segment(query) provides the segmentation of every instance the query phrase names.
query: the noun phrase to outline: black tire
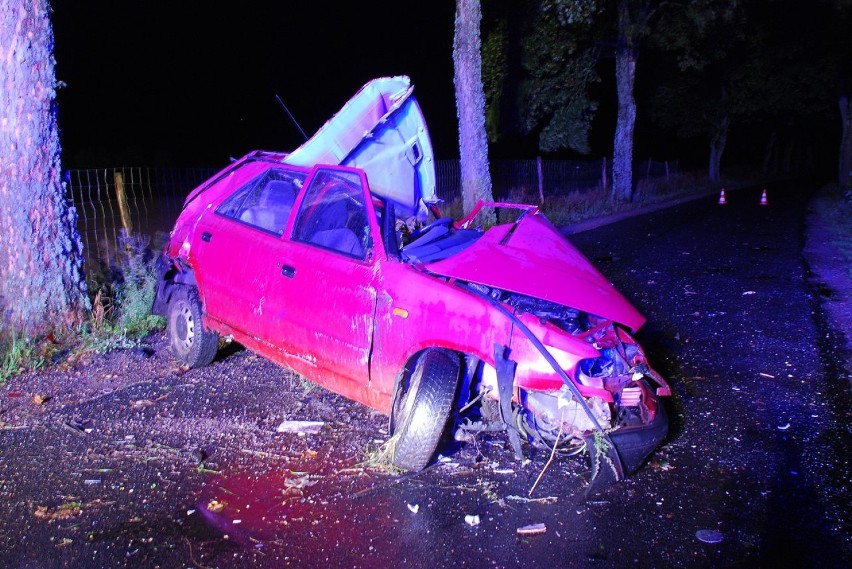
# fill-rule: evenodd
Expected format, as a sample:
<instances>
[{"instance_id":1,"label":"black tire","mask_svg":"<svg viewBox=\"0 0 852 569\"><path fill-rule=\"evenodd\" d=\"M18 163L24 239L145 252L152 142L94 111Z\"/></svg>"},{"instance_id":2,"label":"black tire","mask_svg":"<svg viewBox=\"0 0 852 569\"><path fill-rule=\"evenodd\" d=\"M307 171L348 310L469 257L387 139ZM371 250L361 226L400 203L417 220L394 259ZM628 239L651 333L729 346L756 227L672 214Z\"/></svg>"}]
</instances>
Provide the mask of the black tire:
<instances>
[{"instance_id":1,"label":"black tire","mask_svg":"<svg viewBox=\"0 0 852 569\"><path fill-rule=\"evenodd\" d=\"M172 351L177 359L190 368L202 367L212 363L218 348L218 334L204 328L202 322L202 308L196 287L178 286L169 302L167 316L167 324L168 338Z\"/></svg>"},{"instance_id":2,"label":"black tire","mask_svg":"<svg viewBox=\"0 0 852 569\"><path fill-rule=\"evenodd\" d=\"M424 469L432 459L450 416L455 400L461 366L459 356L451 352L434 349L429 349L419 356L412 371L402 378L393 407L393 418L394 434L399 436L393 452L393 464L402 469L415 471Z\"/></svg>"}]
</instances>

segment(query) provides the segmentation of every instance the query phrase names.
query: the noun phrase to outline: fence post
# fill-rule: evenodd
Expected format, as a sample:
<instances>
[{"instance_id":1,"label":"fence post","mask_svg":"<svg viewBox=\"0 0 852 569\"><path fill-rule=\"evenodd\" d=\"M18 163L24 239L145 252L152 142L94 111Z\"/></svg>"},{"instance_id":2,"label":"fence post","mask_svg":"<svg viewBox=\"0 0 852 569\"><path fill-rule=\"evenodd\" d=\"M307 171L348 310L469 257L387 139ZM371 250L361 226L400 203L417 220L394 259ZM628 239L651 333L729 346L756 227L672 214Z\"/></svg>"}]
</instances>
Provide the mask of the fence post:
<instances>
[{"instance_id":1,"label":"fence post","mask_svg":"<svg viewBox=\"0 0 852 569\"><path fill-rule=\"evenodd\" d=\"M537 169L538 189L539 196L541 205L544 203L543 182L543 176L542 159L539 155L536 160Z\"/></svg>"},{"instance_id":2,"label":"fence post","mask_svg":"<svg viewBox=\"0 0 852 569\"><path fill-rule=\"evenodd\" d=\"M668 160L665 160L664 165L665 163L665 174L667 180L669 177L669 167Z\"/></svg>"},{"instance_id":3,"label":"fence post","mask_svg":"<svg viewBox=\"0 0 852 569\"><path fill-rule=\"evenodd\" d=\"M132 223L123 181L123 173L117 170L114 174L115 188L118 206L122 225L129 237L132 233Z\"/></svg>"},{"instance_id":4,"label":"fence post","mask_svg":"<svg viewBox=\"0 0 852 569\"><path fill-rule=\"evenodd\" d=\"M603 156L602 164L601 183L601 187L602 191L606 191L608 187L608 179L607 162L607 158Z\"/></svg>"}]
</instances>

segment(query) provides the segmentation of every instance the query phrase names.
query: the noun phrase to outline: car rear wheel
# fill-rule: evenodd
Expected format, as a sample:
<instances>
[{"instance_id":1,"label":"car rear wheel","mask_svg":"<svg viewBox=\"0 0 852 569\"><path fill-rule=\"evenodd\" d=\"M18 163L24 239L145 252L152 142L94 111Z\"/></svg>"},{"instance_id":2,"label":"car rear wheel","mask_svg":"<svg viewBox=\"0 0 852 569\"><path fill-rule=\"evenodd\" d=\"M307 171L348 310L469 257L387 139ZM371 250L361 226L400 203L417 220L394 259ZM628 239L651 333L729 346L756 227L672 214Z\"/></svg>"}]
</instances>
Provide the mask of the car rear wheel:
<instances>
[{"instance_id":1,"label":"car rear wheel","mask_svg":"<svg viewBox=\"0 0 852 569\"><path fill-rule=\"evenodd\" d=\"M202 323L202 306L195 287L179 286L169 302L168 313L168 336L172 351L180 362L192 368L205 366L212 362L216 354L218 346L218 335L214 332L205 330Z\"/></svg>"},{"instance_id":2,"label":"car rear wheel","mask_svg":"<svg viewBox=\"0 0 852 569\"><path fill-rule=\"evenodd\" d=\"M393 465L406 470L420 470L426 467L434 454L448 421L456 396L461 365L458 355L448 351L429 349L419 356L412 371L408 372L402 379L394 402L392 419L394 432L398 437L393 454Z\"/></svg>"}]
</instances>

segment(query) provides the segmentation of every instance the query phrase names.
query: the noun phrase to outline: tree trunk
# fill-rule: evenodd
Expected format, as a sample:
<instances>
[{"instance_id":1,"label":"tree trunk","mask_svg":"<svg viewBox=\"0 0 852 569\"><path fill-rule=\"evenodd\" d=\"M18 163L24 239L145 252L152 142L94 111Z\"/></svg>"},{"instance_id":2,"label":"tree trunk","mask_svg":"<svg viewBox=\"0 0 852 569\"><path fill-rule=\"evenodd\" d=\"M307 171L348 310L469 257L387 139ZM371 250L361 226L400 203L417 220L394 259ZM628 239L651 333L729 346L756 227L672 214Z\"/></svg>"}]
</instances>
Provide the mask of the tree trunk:
<instances>
[{"instance_id":1,"label":"tree trunk","mask_svg":"<svg viewBox=\"0 0 852 569\"><path fill-rule=\"evenodd\" d=\"M66 192L61 180L60 151L55 102L55 63L52 52L53 37L48 0L4 0L0 5L0 284L0 327L28 337L80 323L88 304L85 280L82 273L82 244L76 229L76 211L66 202Z\"/></svg>"},{"instance_id":2,"label":"tree trunk","mask_svg":"<svg viewBox=\"0 0 852 569\"><path fill-rule=\"evenodd\" d=\"M632 171L633 137L636 114L636 105L634 95L634 84L636 64L636 56L629 30L631 24L628 4L628 0L618 0L618 42L615 55L615 66L618 106L613 155L612 196L615 201L629 201L632 196Z\"/></svg>"},{"instance_id":3,"label":"tree trunk","mask_svg":"<svg viewBox=\"0 0 852 569\"><path fill-rule=\"evenodd\" d=\"M841 117L842 130L838 166L838 183L843 187L848 187L852 186L852 98L843 95L839 100L839 106Z\"/></svg>"},{"instance_id":4,"label":"tree trunk","mask_svg":"<svg viewBox=\"0 0 852 569\"><path fill-rule=\"evenodd\" d=\"M459 124L459 137L461 176L464 212L469 213L480 200L493 201L491 180L489 170L487 139L485 124L485 100L481 75L481 45L480 32L481 8L479 0L457 0L453 50L455 91ZM494 210L489 209L480 216L479 221L486 225L492 225L497 222Z\"/></svg>"},{"instance_id":5,"label":"tree trunk","mask_svg":"<svg viewBox=\"0 0 852 569\"><path fill-rule=\"evenodd\" d=\"M708 177L710 181L717 182L721 180L721 172L720 168L721 160L726 144L729 123L729 119L725 117L715 125L715 129L710 142L710 153L708 171Z\"/></svg>"}]
</instances>

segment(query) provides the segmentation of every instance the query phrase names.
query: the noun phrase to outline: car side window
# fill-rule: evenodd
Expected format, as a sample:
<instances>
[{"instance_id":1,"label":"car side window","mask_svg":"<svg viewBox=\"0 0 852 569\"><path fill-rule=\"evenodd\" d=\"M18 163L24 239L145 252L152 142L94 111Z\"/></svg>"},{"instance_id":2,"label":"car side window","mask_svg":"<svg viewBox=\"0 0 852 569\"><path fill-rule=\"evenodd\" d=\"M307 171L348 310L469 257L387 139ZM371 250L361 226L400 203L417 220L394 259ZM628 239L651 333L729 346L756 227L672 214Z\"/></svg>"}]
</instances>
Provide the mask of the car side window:
<instances>
[{"instance_id":1,"label":"car side window","mask_svg":"<svg viewBox=\"0 0 852 569\"><path fill-rule=\"evenodd\" d=\"M217 213L236 219L263 230L282 235L304 176L277 169L270 169L240 188L217 209Z\"/></svg>"},{"instance_id":2,"label":"car side window","mask_svg":"<svg viewBox=\"0 0 852 569\"><path fill-rule=\"evenodd\" d=\"M296 218L293 239L312 244L362 260L367 258L372 249L372 241L368 213L359 175L351 172L331 171L321 171L316 174L306 192Z\"/></svg>"}]
</instances>

